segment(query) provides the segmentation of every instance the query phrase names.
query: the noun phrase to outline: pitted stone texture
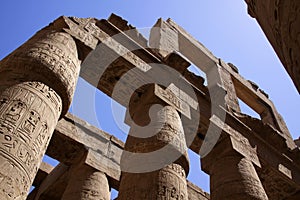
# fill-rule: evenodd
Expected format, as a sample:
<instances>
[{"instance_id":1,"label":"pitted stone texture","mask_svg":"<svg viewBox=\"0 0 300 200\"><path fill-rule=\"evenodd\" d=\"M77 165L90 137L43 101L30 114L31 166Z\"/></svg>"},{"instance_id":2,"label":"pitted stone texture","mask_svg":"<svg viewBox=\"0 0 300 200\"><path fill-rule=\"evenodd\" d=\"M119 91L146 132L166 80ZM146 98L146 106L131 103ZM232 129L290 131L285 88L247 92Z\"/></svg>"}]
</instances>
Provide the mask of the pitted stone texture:
<instances>
[{"instance_id":1,"label":"pitted stone texture","mask_svg":"<svg viewBox=\"0 0 300 200\"><path fill-rule=\"evenodd\" d=\"M44 83L57 92L62 99L63 104L62 111L62 116L66 113L71 103L79 73L80 67L80 61L78 60L77 49L74 39L69 34L53 30L49 30L49 28L46 28L40 31L20 47L1 61L0 64L0 73L1 77L6 77L0 80L0 90L14 84L26 81L39 81Z\"/></svg>"},{"instance_id":2,"label":"pitted stone texture","mask_svg":"<svg viewBox=\"0 0 300 200\"><path fill-rule=\"evenodd\" d=\"M186 176L185 172L181 166L177 164L172 164L167 166L160 170L152 172L146 173L122 173L121 184L120 186L118 200L135 200L139 199L148 200L163 200L167 199L174 200L188 200L187 187Z\"/></svg>"},{"instance_id":3,"label":"pitted stone texture","mask_svg":"<svg viewBox=\"0 0 300 200\"><path fill-rule=\"evenodd\" d=\"M63 195L62 200L110 200L110 189L106 175L102 172L96 170L89 166L85 164L81 164L77 166L74 166L73 170L72 168L72 175L69 180L68 183L67 187Z\"/></svg>"},{"instance_id":4,"label":"pitted stone texture","mask_svg":"<svg viewBox=\"0 0 300 200\"><path fill-rule=\"evenodd\" d=\"M9 87L0 94L0 195L1 199L6 200L25 199L31 185L39 167L61 112L61 108L62 104L61 99L55 91L42 83L38 82L26 82Z\"/></svg>"}]
</instances>

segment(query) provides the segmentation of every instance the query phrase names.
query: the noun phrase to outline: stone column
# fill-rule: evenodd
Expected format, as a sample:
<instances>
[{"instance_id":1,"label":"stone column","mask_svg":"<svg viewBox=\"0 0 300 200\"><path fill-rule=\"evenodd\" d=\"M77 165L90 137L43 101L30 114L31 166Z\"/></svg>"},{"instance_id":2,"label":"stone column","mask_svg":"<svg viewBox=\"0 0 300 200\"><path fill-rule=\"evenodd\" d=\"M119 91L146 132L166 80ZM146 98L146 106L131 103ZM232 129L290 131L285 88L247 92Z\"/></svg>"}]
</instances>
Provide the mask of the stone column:
<instances>
[{"instance_id":1,"label":"stone column","mask_svg":"<svg viewBox=\"0 0 300 200\"><path fill-rule=\"evenodd\" d=\"M229 138L224 138L218 142L212 151L208 155L201 159L202 169L210 175L210 188L211 196L210 196L212 200L241 200L239 199L248 200L267 200L268 198L252 162L237 152L232 148L231 143Z\"/></svg>"},{"instance_id":2,"label":"stone column","mask_svg":"<svg viewBox=\"0 0 300 200\"><path fill-rule=\"evenodd\" d=\"M189 162L187 154L187 148L181 120L179 115L175 108L165 104L153 95L153 90L149 89L143 96L139 102L134 106L130 113L134 122L139 125L145 127L132 126L125 145L125 150L122 155L121 162L121 168L122 172L120 184L118 200L132 200L139 199L148 200L179 199L188 200L187 190L186 175L189 170ZM158 103L162 104L161 107L156 105L157 110L151 106ZM148 114L150 108L150 112L151 122Z\"/></svg>"},{"instance_id":3,"label":"stone column","mask_svg":"<svg viewBox=\"0 0 300 200\"><path fill-rule=\"evenodd\" d=\"M71 168L71 176L68 182L67 187L62 197L62 200L110 200L110 189L109 184L107 178L105 174L89 166L84 163L79 163L81 164L76 165Z\"/></svg>"},{"instance_id":4,"label":"stone column","mask_svg":"<svg viewBox=\"0 0 300 200\"><path fill-rule=\"evenodd\" d=\"M6 200L10 199L17 200L26 199L27 194L39 167L55 127L60 116L66 113L70 105L78 76L80 63L77 57L77 50L75 42L71 36L58 30L51 30L50 26L39 32L24 44L0 62L0 170L0 198Z\"/></svg>"},{"instance_id":5,"label":"stone column","mask_svg":"<svg viewBox=\"0 0 300 200\"><path fill-rule=\"evenodd\" d=\"M248 6L248 12L251 17L255 18L265 34L282 63L289 75L293 81L299 93L300 93L300 58L299 54L300 48L300 36L299 38L300 30L299 26L300 20L299 10L300 8L300 2L297 0L270 0L266 1L252 0L245 0Z\"/></svg>"}]
</instances>

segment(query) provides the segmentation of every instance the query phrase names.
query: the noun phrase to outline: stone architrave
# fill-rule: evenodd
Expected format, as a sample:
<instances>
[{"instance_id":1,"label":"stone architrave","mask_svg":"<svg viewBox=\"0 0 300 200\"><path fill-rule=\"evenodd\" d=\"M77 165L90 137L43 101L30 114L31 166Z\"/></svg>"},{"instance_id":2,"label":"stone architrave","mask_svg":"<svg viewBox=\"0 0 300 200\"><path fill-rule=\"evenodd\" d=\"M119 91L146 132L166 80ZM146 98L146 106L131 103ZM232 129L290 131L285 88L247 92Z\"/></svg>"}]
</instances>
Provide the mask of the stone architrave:
<instances>
[{"instance_id":1,"label":"stone architrave","mask_svg":"<svg viewBox=\"0 0 300 200\"><path fill-rule=\"evenodd\" d=\"M78 58L77 48L74 40L70 35L59 30L52 30L52 26L49 26L39 32L24 44L5 58L0 61L0 166L0 197L4 200L16 199L21 200L25 199L43 158L45 152L55 127L60 116L66 113L70 105L79 73L80 65Z\"/></svg>"}]
</instances>

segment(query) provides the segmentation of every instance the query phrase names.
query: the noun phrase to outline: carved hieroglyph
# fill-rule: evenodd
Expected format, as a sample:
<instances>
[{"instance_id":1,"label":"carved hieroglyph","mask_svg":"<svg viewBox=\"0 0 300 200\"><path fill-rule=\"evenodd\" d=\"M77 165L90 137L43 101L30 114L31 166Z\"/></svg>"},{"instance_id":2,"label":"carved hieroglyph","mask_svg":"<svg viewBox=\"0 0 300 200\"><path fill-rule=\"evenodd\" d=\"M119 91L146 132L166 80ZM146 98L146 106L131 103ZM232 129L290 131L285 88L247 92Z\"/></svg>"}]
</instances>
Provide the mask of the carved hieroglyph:
<instances>
[{"instance_id":1,"label":"carved hieroglyph","mask_svg":"<svg viewBox=\"0 0 300 200\"><path fill-rule=\"evenodd\" d=\"M0 62L0 128L0 195L1 199L25 199L34 178L58 120L61 115L67 111L71 101L78 75L79 69L79 61L77 58L77 50L75 42L72 37L65 33L59 32L52 30L48 27L38 33L27 42Z\"/></svg>"},{"instance_id":2,"label":"carved hieroglyph","mask_svg":"<svg viewBox=\"0 0 300 200\"><path fill-rule=\"evenodd\" d=\"M118 200L134 200L138 199L153 200L163 200L167 199L174 200L188 200L187 187L186 176L185 172L181 166L177 164L170 164L162 169L153 172L145 173L123 173L122 176L120 185L119 192Z\"/></svg>"},{"instance_id":3,"label":"carved hieroglyph","mask_svg":"<svg viewBox=\"0 0 300 200\"><path fill-rule=\"evenodd\" d=\"M6 89L0 96L0 147L0 196L6 199L21 199L25 197L39 166L47 146L60 114L61 106L61 98L52 89L40 82L28 82L19 84Z\"/></svg>"},{"instance_id":4,"label":"carved hieroglyph","mask_svg":"<svg viewBox=\"0 0 300 200\"><path fill-rule=\"evenodd\" d=\"M52 30L51 31L51 26L43 29L21 46L0 62L0 76L4 78L0 78L0 89L2 90L16 83L27 81L39 81L47 85L51 88L56 91L58 95L62 98L62 116L67 112L72 99L79 73L80 67L80 62L78 59L78 54L76 45L74 39L69 34Z\"/></svg>"},{"instance_id":5,"label":"carved hieroglyph","mask_svg":"<svg viewBox=\"0 0 300 200\"><path fill-rule=\"evenodd\" d=\"M145 199L149 200L166 199L177 199L188 200L187 191L186 175L189 170L189 163L187 153L187 148L181 120L178 113L174 107L166 105L165 106L153 105L161 100L149 93L154 92L150 90L145 98L141 97L141 105L136 107L131 113L132 118L135 123L142 126L142 128L136 125L132 125L129 135L125 144L125 148L121 160L121 167L122 173L119 191L119 195L118 200L124 200ZM136 158L141 158L140 160Z\"/></svg>"}]
</instances>

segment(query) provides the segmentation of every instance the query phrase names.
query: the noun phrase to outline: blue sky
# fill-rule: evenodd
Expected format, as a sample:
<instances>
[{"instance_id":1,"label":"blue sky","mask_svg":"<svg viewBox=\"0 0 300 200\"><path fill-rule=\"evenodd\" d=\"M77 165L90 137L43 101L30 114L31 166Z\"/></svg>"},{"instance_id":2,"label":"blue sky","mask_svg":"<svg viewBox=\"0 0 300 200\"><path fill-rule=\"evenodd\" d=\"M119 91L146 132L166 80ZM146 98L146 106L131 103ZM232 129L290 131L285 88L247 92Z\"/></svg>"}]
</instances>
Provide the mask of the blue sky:
<instances>
[{"instance_id":1,"label":"blue sky","mask_svg":"<svg viewBox=\"0 0 300 200\"><path fill-rule=\"evenodd\" d=\"M229 0L225 1L213 0L208 1L200 0L190 0L186 1L172 0L159 1L155 0L150 1L132 0L123 1L111 0L87 0L83 1L73 0L62 0L40 1L29 0L25 1L10 0L1 2L0 11L1 32L0 43L0 60L23 43L36 32L61 15L83 17L107 18L112 12L121 16L137 28L150 28L160 16L165 19L171 18L207 47L214 55L234 64L238 67L242 76L257 83L260 87L268 93L280 113L284 118L290 131L294 138L298 138L300 134L297 118L300 110L300 98L293 84L268 41L255 20L248 15L246 5L243 0ZM91 90L96 103L97 121L89 118L87 114L78 111L78 115L93 124L124 139L126 135L117 127L111 114L111 103L107 97L99 92L95 93L81 80L75 98L83 107L87 97L82 95ZM191 155L192 163L190 179L208 192L208 177L198 173L199 165L198 157ZM118 116L121 122L123 117L122 108ZM243 111L250 113L244 106Z\"/></svg>"}]
</instances>

